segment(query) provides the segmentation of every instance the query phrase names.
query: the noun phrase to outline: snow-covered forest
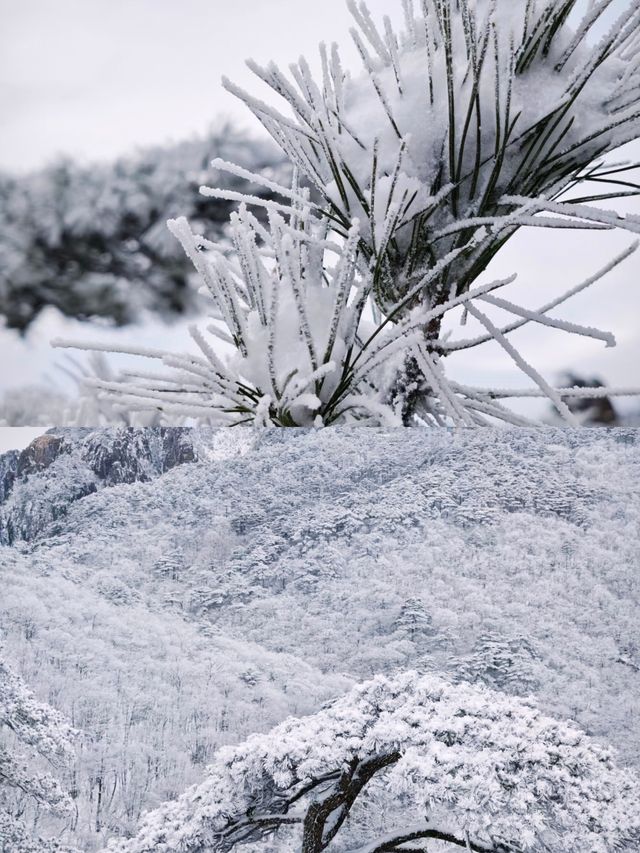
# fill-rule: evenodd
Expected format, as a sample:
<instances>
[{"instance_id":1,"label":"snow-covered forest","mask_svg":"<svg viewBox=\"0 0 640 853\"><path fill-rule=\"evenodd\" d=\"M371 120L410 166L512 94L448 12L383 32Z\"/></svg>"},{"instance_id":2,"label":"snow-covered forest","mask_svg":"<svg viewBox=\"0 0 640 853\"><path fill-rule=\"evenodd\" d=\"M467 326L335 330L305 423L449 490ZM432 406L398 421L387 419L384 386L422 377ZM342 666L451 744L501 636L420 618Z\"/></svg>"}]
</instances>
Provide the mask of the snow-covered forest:
<instances>
[{"instance_id":1,"label":"snow-covered forest","mask_svg":"<svg viewBox=\"0 0 640 853\"><path fill-rule=\"evenodd\" d=\"M72 793L73 813L60 818L30 806L27 796L12 794L3 807L26 819L35 832L89 852L138 829L142 814L205 779L218 750L294 717L312 714L362 680L411 671L490 688L507 697L532 697L544 714L579 727L603 747L616 749L618 766L640 767L640 732L636 710L640 673L640 636L638 574L640 514L640 438L636 431L395 431L361 430L294 431L158 430L55 430L22 452L2 456L2 650L40 700L52 704L82 734L70 769L60 769L61 784ZM376 821L364 827L357 810L330 850L353 850L355 838L421 822L412 805L387 807L384 787L374 786ZM286 836L276 836L248 849L288 851ZM575 850L562 834L553 851Z\"/></svg>"}]
</instances>

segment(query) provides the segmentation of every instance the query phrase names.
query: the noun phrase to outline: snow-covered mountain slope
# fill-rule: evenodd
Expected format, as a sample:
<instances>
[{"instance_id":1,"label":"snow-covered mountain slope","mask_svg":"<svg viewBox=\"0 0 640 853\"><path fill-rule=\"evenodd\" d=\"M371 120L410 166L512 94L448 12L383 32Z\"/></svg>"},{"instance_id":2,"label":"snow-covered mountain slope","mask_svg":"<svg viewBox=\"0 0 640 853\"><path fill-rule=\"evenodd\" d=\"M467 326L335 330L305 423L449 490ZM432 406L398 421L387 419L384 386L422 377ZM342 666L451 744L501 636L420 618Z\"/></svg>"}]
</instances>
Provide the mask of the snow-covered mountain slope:
<instances>
[{"instance_id":1,"label":"snow-covered mountain slope","mask_svg":"<svg viewBox=\"0 0 640 853\"><path fill-rule=\"evenodd\" d=\"M198 778L216 746L266 728L288 714L310 711L360 677L411 667L436 670L517 693L534 693L547 711L575 719L595 735L615 745L627 760L640 765L640 724L635 713L640 682L640 543L640 437L633 431L445 431L344 429L318 431L199 431L183 435L195 461L101 488L67 502L58 518L40 510L50 489L73 494L87 432L64 432L71 452L14 486L3 510L27 539L0 550L0 615L7 651L42 698L68 712L93 740L85 746L77 767L78 819L74 836L87 851L112 832L132 830L140 813ZM146 444L155 446L159 435L149 429ZM104 469L103 483L117 480Z\"/></svg>"},{"instance_id":2,"label":"snow-covered mountain slope","mask_svg":"<svg viewBox=\"0 0 640 853\"><path fill-rule=\"evenodd\" d=\"M176 466L193 462L197 459L221 458L243 452L248 436L212 435L209 430L201 439L199 430L160 427L152 429L121 428L117 429L52 429L36 439L22 452L13 451L0 455L0 544L10 544L17 540L35 539L51 522L63 518L71 504L101 489L124 483L147 482Z\"/></svg>"}]
</instances>

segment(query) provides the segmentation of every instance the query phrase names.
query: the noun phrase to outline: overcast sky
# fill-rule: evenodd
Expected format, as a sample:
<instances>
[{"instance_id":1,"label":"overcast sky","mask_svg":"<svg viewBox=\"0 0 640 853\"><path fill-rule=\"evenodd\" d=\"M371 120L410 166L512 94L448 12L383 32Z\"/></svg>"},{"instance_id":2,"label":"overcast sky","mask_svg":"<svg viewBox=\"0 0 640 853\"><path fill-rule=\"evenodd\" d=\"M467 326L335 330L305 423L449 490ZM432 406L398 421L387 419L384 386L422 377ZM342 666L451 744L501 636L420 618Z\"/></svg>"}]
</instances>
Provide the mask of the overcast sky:
<instances>
[{"instance_id":1,"label":"overcast sky","mask_svg":"<svg viewBox=\"0 0 640 853\"><path fill-rule=\"evenodd\" d=\"M45 427L0 427L0 454L10 450L21 450L27 446L34 438L45 433L47 428Z\"/></svg>"},{"instance_id":2,"label":"overcast sky","mask_svg":"<svg viewBox=\"0 0 640 853\"><path fill-rule=\"evenodd\" d=\"M21 171L33 169L64 152L88 161L113 157L137 146L178 139L203 131L220 116L234 117L248 129L258 130L251 114L219 85L223 74L255 92L261 86L243 65L247 56L263 62L273 59L285 66L301 53L315 58L319 40L340 42L347 67L357 63L348 33L351 20L343 0L65 0L0 0L0 168ZM561 314L568 319L613 330L619 342L618 349L604 349L603 344L551 331L538 334L530 326L513 339L525 347L525 355L549 374L564 367L602 375L611 384L640 386L640 358L638 260L634 258L593 290L582 295ZM523 303L536 307L548 296L577 282L631 240L624 234L569 235L531 229L510 241L489 273L493 276L519 271ZM60 357L47 348L51 335L78 333L79 324L45 313L24 342L14 332L0 331L0 389L41 381ZM487 347L481 361L476 350L455 368L465 379L521 385L498 348ZM188 345L184 323L170 329L149 323L142 329L103 333L101 337ZM385 13L398 17L401 0L368 0L376 19ZM624 207L638 213L635 198ZM638 145L628 155L640 156ZM619 8L630 0L616 0Z\"/></svg>"},{"instance_id":3,"label":"overcast sky","mask_svg":"<svg viewBox=\"0 0 640 853\"><path fill-rule=\"evenodd\" d=\"M114 156L136 145L157 143L205 130L218 115L229 115L254 128L254 121L243 106L219 85L222 75L255 88L256 80L243 63L249 57L264 62L274 59L286 66L302 53L314 59L319 41L340 41L347 59L355 54L347 32L352 23L343 0L95 0L0 0L0 113L4 118L0 144L0 166L23 170L38 166L61 151L91 159ZM371 0L370 7L379 17L401 7L399 0Z\"/></svg>"}]
</instances>

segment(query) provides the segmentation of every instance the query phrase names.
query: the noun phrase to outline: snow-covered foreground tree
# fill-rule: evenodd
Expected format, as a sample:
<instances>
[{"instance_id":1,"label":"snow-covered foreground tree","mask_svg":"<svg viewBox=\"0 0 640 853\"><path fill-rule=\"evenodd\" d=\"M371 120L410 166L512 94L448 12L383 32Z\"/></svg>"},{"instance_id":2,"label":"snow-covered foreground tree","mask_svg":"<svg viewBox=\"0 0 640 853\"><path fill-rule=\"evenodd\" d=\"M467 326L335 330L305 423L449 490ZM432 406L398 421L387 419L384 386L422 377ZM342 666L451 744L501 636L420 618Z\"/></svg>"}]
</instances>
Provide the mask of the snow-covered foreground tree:
<instances>
[{"instance_id":1,"label":"snow-covered foreground tree","mask_svg":"<svg viewBox=\"0 0 640 853\"><path fill-rule=\"evenodd\" d=\"M636 250L637 241L603 269L533 309L494 294L514 279L479 284L477 280L506 241L522 227L640 231L640 219L592 206L593 202L639 194L628 162L612 164L601 157L640 135L640 9L630 0L614 25L599 38L591 36L613 0L581 5L575 0L512 3L508 0L422 0L419 11L406 0L404 29L397 34L387 17L378 29L364 3L348 2L358 27L351 32L364 63L364 74L353 77L344 71L336 47L321 46L322 80L316 83L304 58L290 68L293 82L273 64L252 70L286 101L290 114L281 113L226 80L225 86L244 100L296 167L291 189L219 158L212 165L235 178L244 178L283 198L281 203L223 188L201 188L205 196L268 208L272 217L268 233L242 207L234 225L236 261L221 262L218 247L190 233L182 221L172 225L214 299L224 339L238 351L223 364L198 331L193 332L202 355L173 355L158 351L129 350L160 360L173 371L89 381L95 393L118 397L121 405L187 413L210 423L322 424L351 421L475 425L501 420L523 424L500 400L520 396L546 396L569 425L580 423L566 400L597 396L603 391L591 388L556 389L517 351L508 334L531 322L615 344L614 335L550 316L551 311L597 281ZM446 356L495 340L530 383L522 389L474 388L450 381L444 370ZM454 338L447 322L459 315L463 326L470 316L480 328L475 337ZM496 307L513 317L506 325L491 316ZM608 389L609 396L638 389Z\"/></svg>"},{"instance_id":2,"label":"snow-covered foreground tree","mask_svg":"<svg viewBox=\"0 0 640 853\"><path fill-rule=\"evenodd\" d=\"M219 750L206 781L146 817L138 836L128 841L112 841L108 850L124 853L196 853L231 850L249 844L254 849L322 853L340 833L340 849L369 853L391 853L404 850L421 851L433 840L479 853L536 850L610 852L640 839L639 781L629 772L616 766L611 755L572 725L544 716L531 704L485 688L451 684L435 676L407 672L390 678L380 676L355 688L311 717L287 720L265 735L253 735L244 744ZM386 801L388 819L394 822L376 834L382 800ZM260 843L273 838L272 848Z\"/></svg>"},{"instance_id":3,"label":"snow-covered foreground tree","mask_svg":"<svg viewBox=\"0 0 640 853\"><path fill-rule=\"evenodd\" d=\"M54 839L49 840L32 836L22 817L35 809L35 818L43 810L63 816L72 810L72 801L50 772L33 772L33 756L39 756L53 766L69 763L73 756L73 744L76 734L57 711L36 699L17 674L0 658L0 852L5 853L42 853L67 850ZM27 754L20 752L26 748Z\"/></svg>"}]
</instances>

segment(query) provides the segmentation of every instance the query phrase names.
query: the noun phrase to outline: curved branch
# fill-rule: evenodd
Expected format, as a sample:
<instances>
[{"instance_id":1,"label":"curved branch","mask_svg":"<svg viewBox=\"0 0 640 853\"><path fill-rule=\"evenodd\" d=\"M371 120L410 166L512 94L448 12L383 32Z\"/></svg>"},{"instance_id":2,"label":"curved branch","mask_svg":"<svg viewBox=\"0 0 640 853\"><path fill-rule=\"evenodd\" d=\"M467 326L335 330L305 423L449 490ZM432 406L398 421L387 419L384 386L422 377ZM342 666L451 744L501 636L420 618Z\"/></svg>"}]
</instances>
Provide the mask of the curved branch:
<instances>
[{"instance_id":1,"label":"curved branch","mask_svg":"<svg viewBox=\"0 0 640 853\"><path fill-rule=\"evenodd\" d=\"M506 853L506 849L502 845L487 847L478 843L459 838L451 833L438 830L431 827L418 827L414 829L406 830L400 834L393 834L385 839L376 841L369 846L350 853L413 853L407 849L399 850L401 846L420 839L429 839L441 841L469 850L473 853Z\"/></svg>"},{"instance_id":2,"label":"curved branch","mask_svg":"<svg viewBox=\"0 0 640 853\"><path fill-rule=\"evenodd\" d=\"M342 773L336 784L327 796L322 799L313 801L308 807L303 826L302 853L322 853L331 842L343 824L359 794L375 773L399 760L402 754L394 752L372 758L363 762L356 758L350 764L348 769Z\"/></svg>"}]
</instances>

